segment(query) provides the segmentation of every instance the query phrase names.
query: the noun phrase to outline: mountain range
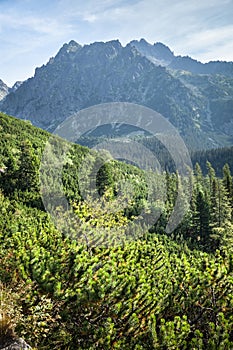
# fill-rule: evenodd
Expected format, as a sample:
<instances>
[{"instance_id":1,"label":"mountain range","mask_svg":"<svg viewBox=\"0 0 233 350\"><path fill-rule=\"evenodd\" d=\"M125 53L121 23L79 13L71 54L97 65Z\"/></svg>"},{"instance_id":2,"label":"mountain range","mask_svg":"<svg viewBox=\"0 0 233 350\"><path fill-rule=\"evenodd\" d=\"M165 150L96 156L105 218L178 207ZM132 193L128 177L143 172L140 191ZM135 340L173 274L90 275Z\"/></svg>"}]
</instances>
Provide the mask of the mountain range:
<instances>
[{"instance_id":1,"label":"mountain range","mask_svg":"<svg viewBox=\"0 0 233 350\"><path fill-rule=\"evenodd\" d=\"M205 149L233 145L233 62L223 62L215 61L203 64L189 57L176 56L167 46L161 43L149 44L145 39L133 40L124 47L117 39L107 42L96 42L92 44L82 46L73 40L63 45L55 57L50 58L47 64L35 69L35 76L23 82L17 82L11 90L0 80L0 110L6 113L22 119L28 119L35 125L52 132L63 120L80 110L96 104L111 102L131 102L146 106L160 113L170 121L179 131L187 145L193 149Z\"/></svg>"}]
</instances>

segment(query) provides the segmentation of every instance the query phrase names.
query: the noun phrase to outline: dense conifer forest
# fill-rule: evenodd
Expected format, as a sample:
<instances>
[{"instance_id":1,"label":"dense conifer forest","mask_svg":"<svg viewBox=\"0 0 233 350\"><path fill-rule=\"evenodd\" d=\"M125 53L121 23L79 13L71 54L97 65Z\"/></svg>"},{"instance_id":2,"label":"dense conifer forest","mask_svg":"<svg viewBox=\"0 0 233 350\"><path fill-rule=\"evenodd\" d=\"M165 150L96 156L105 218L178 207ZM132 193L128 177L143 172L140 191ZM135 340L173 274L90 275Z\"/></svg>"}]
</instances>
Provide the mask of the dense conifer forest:
<instances>
[{"instance_id":1,"label":"dense conifer forest","mask_svg":"<svg viewBox=\"0 0 233 350\"><path fill-rule=\"evenodd\" d=\"M66 350L123 349L128 350L161 349L166 350L187 349L224 350L233 348L233 215L232 148L209 151L192 155L194 166L189 180L192 191L189 208L181 206L185 213L182 221L172 233L167 233L166 227L176 201L178 188L181 184L179 173L164 166L164 172L151 174L159 192L165 183L166 197L161 201L162 195L147 207L148 190L145 172L136 166L113 160L106 163L98 170L96 184L100 198L93 202L88 195L84 199L80 187L80 166L84 157L88 158L91 165L101 162L101 154L77 144L71 144L63 169L62 178L64 191L77 220L71 223L67 213L59 216L59 225L55 225L42 200L40 188L40 165L45 145L50 136L47 132L34 127L29 123L0 113L0 344L6 344L8 339L17 335L27 341L33 348L41 350L61 349ZM112 210L119 192L119 179L131 184L134 190L128 205L119 210ZM143 207L151 214L159 212L159 218L151 225L138 221ZM126 236L130 227L130 237Z\"/></svg>"}]
</instances>

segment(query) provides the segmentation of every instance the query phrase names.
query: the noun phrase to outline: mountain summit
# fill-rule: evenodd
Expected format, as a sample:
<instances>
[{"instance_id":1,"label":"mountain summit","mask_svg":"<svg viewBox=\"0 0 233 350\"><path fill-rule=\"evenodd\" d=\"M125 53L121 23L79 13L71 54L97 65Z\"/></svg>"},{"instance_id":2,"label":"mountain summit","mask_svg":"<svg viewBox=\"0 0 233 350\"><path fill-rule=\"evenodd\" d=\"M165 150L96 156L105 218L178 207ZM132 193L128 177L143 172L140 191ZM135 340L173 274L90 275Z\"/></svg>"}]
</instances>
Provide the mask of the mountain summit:
<instances>
[{"instance_id":1,"label":"mountain summit","mask_svg":"<svg viewBox=\"0 0 233 350\"><path fill-rule=\"evenodd\" d=\"M131 102L146 106L155 110L167 118L180 132L189 146L193 148L209 148L232 143L232 129L233 119L232 115L233 99L233 63L215 62L204 64L186 57L176 57L168 47L161 43L150 44L143 39L139 41L132 41L124 47L117 39L107 42L98 42L82 46L73 40L63 45L55 57L51 58L47 64L35 70L35 75L11 91L3 100L0 105L2 111L17 117L31 120L34 125L52 131L66 118L84 108L101 103L112 102Z\"/></svg>"},{"instance_id":2,"label":"mountain summit","mask_svg":"<svg viewBox=\"0 0 233 350\"><path fill-rule=\"evenodd\" d=\"M165 45L159 42L152 45L145 40L146 39L141 39L140 41L134 40L130 42L130 45L134 47L143 55L149 59L154 63L157 65L165 66L169 66L169 65L173 60L175 57L171 50Z\"/></svg>"}]
</instances>

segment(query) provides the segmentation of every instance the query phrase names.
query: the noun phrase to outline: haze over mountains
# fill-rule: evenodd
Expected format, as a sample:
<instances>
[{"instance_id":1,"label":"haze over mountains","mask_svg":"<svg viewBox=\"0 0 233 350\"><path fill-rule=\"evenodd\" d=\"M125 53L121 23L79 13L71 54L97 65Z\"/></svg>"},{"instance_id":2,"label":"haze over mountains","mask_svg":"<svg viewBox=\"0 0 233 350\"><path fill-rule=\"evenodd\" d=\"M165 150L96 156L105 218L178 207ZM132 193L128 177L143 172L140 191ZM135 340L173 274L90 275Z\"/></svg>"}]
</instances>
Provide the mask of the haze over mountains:
<instances>
[{"instance_id":1,"label":"haze over mountains","mask_svg":"<svg viewBox=\"0 0 233 350\"><path fill-rule=\"evenodd\" d=\"M151 45L142 38L139 42L135 40L123 47L119 41L115 40L104 43L100 42L82 46L72 40L68 44L64 44L55 57L50 59L46 65L36 69L34 77L9 89L4 83L0 81L0 94L3 98L0 104L0 110L17 117L31 120L33 124L49 131L53 131L64 119L82 109L96 104L108 102L132 102L152 108L167 118L178 129L189 147L196 149L209 148L233 144L233 62L211 62L203 64L189 57L175 56L169 48L161 43Z\"/></svg>"}]
</instances>

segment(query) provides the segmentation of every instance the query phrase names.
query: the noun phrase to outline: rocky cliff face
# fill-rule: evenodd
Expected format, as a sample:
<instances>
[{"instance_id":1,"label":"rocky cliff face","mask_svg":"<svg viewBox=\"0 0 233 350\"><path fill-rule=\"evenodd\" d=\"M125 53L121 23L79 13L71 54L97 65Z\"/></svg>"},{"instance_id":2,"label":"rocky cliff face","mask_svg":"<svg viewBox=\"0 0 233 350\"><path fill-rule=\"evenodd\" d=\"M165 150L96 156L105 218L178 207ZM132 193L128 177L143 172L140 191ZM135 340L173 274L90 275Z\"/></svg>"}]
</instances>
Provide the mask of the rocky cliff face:
<instances>
[{"instance_id":1,"label":"rocky cliff face","mask_svg":"<svg viewBox=\"0 0 233 350\"><path fill-rule=\"evenodd\" d=\"M23 339L19 338L17 339L13 339L4 344L0 344L0 350L28 350L32 349Z\"/></svg>"},{"instance_id":2,"label":"rocky cliff face","mask_svg":"<svg viewBox=\"0 0 233 350\"><path fill-rule=\"evenodd\" d=\"M12 88L8 90L10 91L8 92L14 92L22 85L23 81L16 81Z\"/></svg>"},{"instance_id":3,"label":"rocky cliff face","mask_svg":"<svg viewBox=\"0 0 233 350\"><path fill-rule=\"evenodd\" d=\"M8 86L0 79L0 100L1 100L8 94L9 90Z\"/></svg>"},{"instance_id":4,"label":"rocky cliff face","mask_svg":"<svg viewBox=\"0 0 233 350\"><path fill-rule=\"evenodd\" d=\"M216 75L212 73L202 75L191 73L191 69L182 70L173 68L179 58L175 57L169 48L160 43L150 45L144 40L134 41L123 47L118 40L114 40L106 43L98 42L88 45L82 46L74 41L64 44L55 57L50 59L46 65L36 69L34 77L29 79L19 86L16 91L11 91L2 102L0 107L2 111L17 117L30 120L35 125L51 131L66 118L76 112L92 105L108 102L132 102L147 106L157 111L170 120L178 129L191 148L205 148L228 144L232 141L228 126L232 124L233 80L230 74ZM232 63L228 63L225 70L231 72Z\"/></svg>"}]
</instances>

